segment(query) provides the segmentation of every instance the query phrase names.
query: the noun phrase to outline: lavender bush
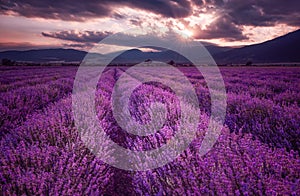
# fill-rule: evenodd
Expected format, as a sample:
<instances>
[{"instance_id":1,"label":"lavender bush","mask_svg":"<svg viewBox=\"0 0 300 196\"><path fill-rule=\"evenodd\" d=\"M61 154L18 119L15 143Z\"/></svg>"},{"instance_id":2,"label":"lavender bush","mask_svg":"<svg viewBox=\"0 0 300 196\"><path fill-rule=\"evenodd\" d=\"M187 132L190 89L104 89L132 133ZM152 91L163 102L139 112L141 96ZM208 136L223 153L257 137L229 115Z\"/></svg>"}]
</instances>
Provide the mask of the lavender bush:
<instances>
[{"instance_id":1,"label":"lavender bush","mask_svg":"<svg viewBox=\"0 0 300 196\"><path fill-rule=\"evenodd\" d=\"M0 90L0 171L0 195L172 195L300 195L300 145L299 141L300 137L300 68L264 68L244 67L220 68L225 81L228 99L228 103L225 125L217 142L212 150L204 156L199 156L199 149L207 127L210 113L210 96L204 77L192 68L179 68L193 85L198 96L200 111L197 137L182 154L169 164L152 170L133 172L117 169L99 160L84 144L75 125L72 110L71 94L77 67L1 67ZM152 119L147 109L155 100L166 105L167 112L166 121L161 129L149 136L138 136L127 133L117 123L113 116L111 100L114 86L116 82L124 72L126 68L110 67L103 74L99 80L95 97L97 117L106 134L117 144L131 150L141 151L158 148L167 143L177 130L178 119L180 112L179 102L172 90L161 84L152 82L141 85L131 94L129 106L132 118L142 124ZM114 152L105 141L99 141L108 153L103 155L115 161Z\"/></svg>"}]
</instances>

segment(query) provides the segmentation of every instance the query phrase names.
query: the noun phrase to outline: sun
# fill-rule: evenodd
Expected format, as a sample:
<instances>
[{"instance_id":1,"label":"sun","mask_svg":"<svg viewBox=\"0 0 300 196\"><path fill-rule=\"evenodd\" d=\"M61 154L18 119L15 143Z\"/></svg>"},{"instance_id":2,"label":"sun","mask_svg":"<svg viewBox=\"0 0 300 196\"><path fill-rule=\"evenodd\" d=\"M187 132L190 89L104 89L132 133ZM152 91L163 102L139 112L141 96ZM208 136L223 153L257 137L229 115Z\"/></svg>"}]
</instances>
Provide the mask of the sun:
<instances>
[{"instance_id":1,"label":"sun","mask_svg":"<svg viewBox=\"0 0 300 196\"><path fill-rule=\"evenodd\" d=\"M189 30L185 29L186 30L181 30L182 36L185 38L192 38L193 36L193 32Z\"/></svg>"}]
</instances>

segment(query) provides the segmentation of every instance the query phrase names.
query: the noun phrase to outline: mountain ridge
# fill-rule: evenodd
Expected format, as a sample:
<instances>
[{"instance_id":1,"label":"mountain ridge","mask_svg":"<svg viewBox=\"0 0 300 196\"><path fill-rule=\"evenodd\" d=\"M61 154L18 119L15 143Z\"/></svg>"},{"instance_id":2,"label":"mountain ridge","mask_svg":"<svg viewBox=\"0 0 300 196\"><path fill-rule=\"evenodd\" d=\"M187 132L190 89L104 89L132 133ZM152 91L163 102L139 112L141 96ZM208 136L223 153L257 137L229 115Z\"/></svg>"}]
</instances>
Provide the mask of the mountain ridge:
<instances>
[{"instance_id":1,"label":"mountain ridge","mask_svg":"<svg viewBox=\"0 0 300 196\"><path fill-rule=\"evenodd\" d=\"M242 48L233 49L225 52L214 55L214 57L218 63L245 63L248 61L255 63L269 63L292 62L300 62L300 29L295 31L279 37L260 43L242 47Z\"/></svg>"},{"instance_id":2,"label":"mountain ridge","mask_svg":"<svg viewBox=\"0 0 300 196\"><path fill-rule=\"evenodd\" d=\"M203 44L218 64L244 64L248 62L257 63L263 63L300 62L300 29L279 37L260 43L237 48L223 47L205 42ZM41 63L46 62L81 62L87 54L88 52L74 49L53 48L49 49L37 49L22 51L12 50L0 52L0 59L9 59L14 61L29 62L37 62ZM120 64L121 63L138 63L149 59L159 61L168 62L172 60L178 63L188 63L189 61L184 57L173 51L168 50L164 50L153 52L144 52L138 49L134 49L126 51L114 59L112 63ZM101 55L100 53L95 55Z\"/></svg>"}]
</instances>

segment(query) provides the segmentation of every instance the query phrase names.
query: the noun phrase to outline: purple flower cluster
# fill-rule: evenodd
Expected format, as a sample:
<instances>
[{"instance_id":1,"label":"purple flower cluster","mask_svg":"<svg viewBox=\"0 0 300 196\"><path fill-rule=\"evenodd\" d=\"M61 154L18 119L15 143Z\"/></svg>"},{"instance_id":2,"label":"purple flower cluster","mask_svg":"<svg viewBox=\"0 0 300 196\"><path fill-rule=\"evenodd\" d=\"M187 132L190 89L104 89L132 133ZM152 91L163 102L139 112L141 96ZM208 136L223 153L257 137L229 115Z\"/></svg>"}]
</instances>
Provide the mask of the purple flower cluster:
<instances>
[{"instance_id":1,"label":"purple flower cluster","mask_svg":"<svg viewBox=\"0 0 300 196\"><path fill-rule=\"evenodd\" d=\"M133 172L117 169L103 162L85 146L75 125L72 110L71 94L77 68L73 67L1 67L0 90L0 195L7 195L202 195L300 195L300 159L299 154L300 124L300 68L221 68L226 86L228 104L225 125L217 142L212 150L202 157L198 153L208 125L211 105L209 92L204 78L192 68L180 68L193 85L197 94L201 111L196 138L183 153L173 161L162 167L152 170ZM166 121L160 130L149 136L137 136L126 132L119 126L113 116L111 99L114 85L125 70L114 67L106 69L99 81L95 97L97 117L106 134L116 143L125 148L136 151L141 151L159 148L170 140L178 130L181 108L174 92L166 86L155 82L146 83L135 89L130 98L129 108L131 117L142 125L152 120L148 109L153 102L160 102L166 106ZM106 141L99 141L108 153L103 155L115 161L115 154ZM126 89L126 82L121 88ZM117 101L122 102L122 96ZM183 107L190 107L187 103ZM135 164L148 164L146 163L131 163Z\"/></svg>"},{"instance_id":2,"label":"purple flower cluster","mask_svg":"<svg viewBox=\"0 0 300 196\"><path fill-rule=\"evenodd\" d=\"M273 147L285 148L288 150L295 150L299 152L300 146L300 117L299 113L300 101L300 72L299 68L242 68L238 69L232 68L226 68L222 70L228 92L228 106L227 110L226 124L229 128L231 132L252 133L252 136Z\"/></svg>"},{"instance_id":3,"label":"purple flower cluster","mask_svg":"<svg viewBox=\"0 0 300 196\"><path fill-rule=\"evenodd\" d=\"M2 71L1 76L0 105L1 117L0 124L1 130L0 137L9 132L15 127L22 124L28 115L37 110L41 110L49 104L57 101L71 93L76 69L67 71L65 69L57 68L56 69L50 68L36 68L28 69L22 69Z\"/></svg>"}]
</instances>

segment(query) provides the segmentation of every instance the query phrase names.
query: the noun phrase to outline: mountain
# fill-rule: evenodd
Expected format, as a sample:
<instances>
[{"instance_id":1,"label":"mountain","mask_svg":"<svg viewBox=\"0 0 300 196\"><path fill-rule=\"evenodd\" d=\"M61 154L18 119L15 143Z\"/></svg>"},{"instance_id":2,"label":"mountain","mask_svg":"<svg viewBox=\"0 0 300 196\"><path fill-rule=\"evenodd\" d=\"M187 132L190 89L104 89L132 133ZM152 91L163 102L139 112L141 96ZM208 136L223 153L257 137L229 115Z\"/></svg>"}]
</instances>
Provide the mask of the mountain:
<instances>
[{"instance_id":1,"label":"mountain","mask_svg":"<svg viewBox=\"0 0 300 196\"><path fill-rule=\"evenodd\" d=\"M217 64L244 64L249 61L256 63L289 63L300 62L300 28L299 30L263 43L237 48L222 47L206 42L202 42L202 43L214 58ZM0 52L0 59L4 59L4 58L16 61L39 62L81 62L88 52L71 49L60 49L46 49L22 51L10 51ZM172 60L178 63L188 63L188 60L184 57L173 51L153 47L155 52L144 52L138 49L134 49L126 51L113 60L112 64L133 63L138 63L149 59L157 61L168 62ZM99 54L92 54L96 59L108 57L100 54ZM196 51L198 46L195 46Z\"/></svg>"},{"instance_id":2,"label":"mountain","mask_svg":"<svg viewBox=\"0 0 300 196\"><path fill-rule=\"evenodd\" d=\"M37 62L61 61L68 62L80 61L84 58L87 53L87 52L75 50L73 49L64 49L58 48L60 49L39 49L35 50L19 51L8 51L0 52L0 59L4 59L4 58L16 61Z\"/></svg>"},{"instance_id":3,"label":"mountain","mask_svg":"<svg viewBox=\"0 0 300 196\"><path fill-rule=\"evenodd\" d=\"M209 52L212 56L217 55L217 54L225 52L230 50L234 48L229 47L225 47L219 46L215 44L213 44L209 42L201 42L201 43Z\"/></svg>"},{"instance_id":4,"label":"mountain","mask_svg":"<svg viewBox=\"0 0 300 196\"><path fill-rule=\"evenodd\" d=\"M112 64L132 63L139 63L149 59L155 61L168 62L171 60L175 61L177 63L189 63L189 62L186 58L179 54L173 51L167 50L165 50L157 52L144 52L138 49L134 49L126 51L119 56L115 58L112 62Z\"/></svg>"},{"instance_id":5,"label":"mountain","mask_svg":"<svg viewBox=\"0 0 300 196\"><path fill-rule=\"evenodd\" d=\"M242 63L246 63L247 61L251 61L254 63L273 63L300 62L300 29L280 37L258 44L247 46L240 48L234 49L213 55L214 58L218 64Z\"/></svg>"},{"instance_id":6,"label":"mountain","mask_svg":"<svg viewBox=\"0 0 300 196\"><path fill-rule=\"evenodd\" d=\"M47 62L79 62L83 60L87 53L88 52L71 49L64 49L58 48L60 49L42 49L38 50L16 51L8 51L0 52L0 59L7 59L15 61L24 62L36 62L40 63ZM172 51L166 50L159 52L144 52L138 49L134 49L126 51L112 61L112 63L116 64L129 63L137 63L142 62L148 59L159 61L167 62L173 60L178 63L184 63L189 61L182 56ZM103 57L103 55L94 53L89 55L94 55L95 59L98 57Z\"/></svg>"}]
</instances>

